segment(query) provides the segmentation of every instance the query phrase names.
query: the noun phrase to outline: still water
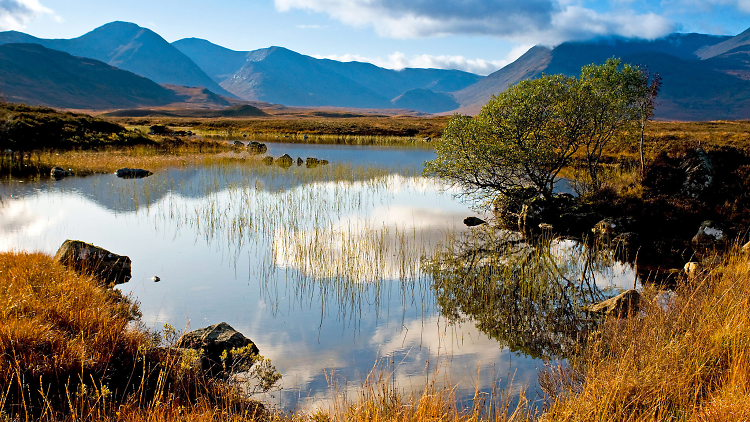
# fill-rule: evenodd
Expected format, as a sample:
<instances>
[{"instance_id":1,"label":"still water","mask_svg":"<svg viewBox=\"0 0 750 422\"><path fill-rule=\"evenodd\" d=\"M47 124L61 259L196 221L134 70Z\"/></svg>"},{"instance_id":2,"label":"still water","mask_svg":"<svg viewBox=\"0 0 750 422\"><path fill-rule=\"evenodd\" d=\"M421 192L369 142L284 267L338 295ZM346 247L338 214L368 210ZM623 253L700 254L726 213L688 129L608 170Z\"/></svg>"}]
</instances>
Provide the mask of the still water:
<instances>
[{"instance_id":1,"label":"still water","mask_svg":"<svg viewBox=\"0 0 750 422\"><path fill-rule=\"evenodd\" d=\"M139 301L145 325L156 330L167 324L186 331L225 321L254 341L283 375L283 389L272 398L284 409L301 409L327 402L336 392L329 386L333 377L340 391L354 392L375 366L385 365L392 383L407 391L420 391L429 380L456 387L458 398L470 398L476 390L528 388L527 397L537 395L537 368L545 364L539 357L554 357L528 346L527 331L539 332L539 327L521 323L498 329L499 315L482 311L504 308L507 297L496 296L497 302L476 303L473 299L452 300L446 306L447 289L436 289L423 257L433 256L447 240L469 231L461 222L466 216L481 216L437 181L421 177L422 163L435 157L431 150L271 143L267 155L327 159L332 165L312 169L251 166L241 162L163 170L144 180L121 180L110 174L43 182L8 181L0 185L0 249L55 252L65 239L83 240L132 258L133 279L117 287ZM632 284L632 270L627 266L614 263L595 268L597 293L612 294ZM574 244L557 243L558 250L575 250ZM543 318L563 318L554 312ZM520 312L508 306L512 317ZM157 274L160 283L150 281Z\"/></svg>"}]
</instances>

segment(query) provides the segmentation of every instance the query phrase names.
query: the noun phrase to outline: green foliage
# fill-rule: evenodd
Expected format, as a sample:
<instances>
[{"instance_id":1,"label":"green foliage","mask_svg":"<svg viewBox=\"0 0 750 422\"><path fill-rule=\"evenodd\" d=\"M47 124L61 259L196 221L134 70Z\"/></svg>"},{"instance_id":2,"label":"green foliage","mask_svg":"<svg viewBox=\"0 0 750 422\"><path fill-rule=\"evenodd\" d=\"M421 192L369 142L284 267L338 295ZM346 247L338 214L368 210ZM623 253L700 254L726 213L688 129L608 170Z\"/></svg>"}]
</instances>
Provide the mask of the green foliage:
<instances>
[{"instance_id":1,"label":"green foliage","mask_svg":"<svg viewBox=\"0 0 750 422\"><path fill-rule=\"evenodd\" d=\"M555 182L560 171L567 165L574 154L581 150L585 152L588 169L589 185L597 190L602 184L600 166L603 149L613 139L630 135L644 114L643 100L649 93L648 80L641 69L626 64L622 67L619 60L611 59L601 66L591 65L583 67L579 78L556 75L546 75L534 80L523 81L492 99L475 118L457 114L448 122L442 141L436 145L438 158L426 164L425 174L444 178L468 195L486 201L498 193L509 194L521 187L532 187L547 199L551 199Z\"/></svg>"}]
</instances>

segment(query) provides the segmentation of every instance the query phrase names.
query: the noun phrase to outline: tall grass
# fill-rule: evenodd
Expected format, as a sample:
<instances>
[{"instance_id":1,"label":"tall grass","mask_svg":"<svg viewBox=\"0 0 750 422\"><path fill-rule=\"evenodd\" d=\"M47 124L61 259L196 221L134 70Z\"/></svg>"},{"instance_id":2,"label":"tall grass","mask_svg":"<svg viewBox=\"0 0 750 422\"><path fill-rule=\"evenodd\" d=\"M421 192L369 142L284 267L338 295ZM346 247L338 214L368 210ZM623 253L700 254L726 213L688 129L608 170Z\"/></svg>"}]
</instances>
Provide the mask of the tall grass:
<instances>
[{"instance_id":1,"label":"tall grass","mask_svg":"<svg viewBox=\"0 0 750 422\"><path fill-rule=\"evenodd\" d=\"M236 388L224 382L211 379L204 375L189 356L167 348L158 347L158 338L134 324L139 316L137 306L114 290L103 289L90 276L80 275L65 268L46 255L35 253L2 253L0 259L0 419L58 421L143 420L173 420L194 415L198 418L211 419L222 413L232 413L236 419L251 419L264 413L262 406L241 396Z\"/></svg>"},{"instance_id":2,"label":"tall grass","mask_svg":"<svg viewBox=\"0 0 750 422\"><path fill-rule=\"evenodd\" d=\"M676 291L674 298L665 300L655 288L645 289L647 306L638 317L623 320L609 319L600 329L598 335L568 369L553 370L545 375L547 388L553 400L545 420L577 421L626 420L727 421L750 419L750 263L746 255L736 250L700 276L685 280Z\"/></svg>"}]
</instances>

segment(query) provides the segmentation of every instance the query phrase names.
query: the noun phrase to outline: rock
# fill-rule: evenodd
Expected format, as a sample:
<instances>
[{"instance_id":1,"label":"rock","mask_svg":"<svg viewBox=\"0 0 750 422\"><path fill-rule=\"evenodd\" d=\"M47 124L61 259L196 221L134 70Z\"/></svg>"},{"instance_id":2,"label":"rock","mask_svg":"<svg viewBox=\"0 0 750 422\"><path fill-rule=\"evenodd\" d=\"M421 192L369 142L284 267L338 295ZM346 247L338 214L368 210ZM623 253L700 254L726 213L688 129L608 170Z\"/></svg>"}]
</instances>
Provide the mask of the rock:
<instances>
[{"instance_id":1,"label":"rock","mask_svg":"<svg viewBox=\"0 0 750 422\"><path fill-rule=\"evenodd\" d=\"M710 220L706 220L701 225L696 235L692 239L693 246L700 249L708 249L722 246L726 244L728 237L725 231L717 224Z\"/></svg>"},{"instance_id":2,"label":"rock","mask_svg":"<svg viewBox=\"0 0 750 422\"><path fill-rule=\"evenodd\" d=\"M256 154L263 154L267 151L267 147L265 144L254 141L248 143L247 148L251 153Z\"/></svg>"},{"instance_id":3,"label":"rock","mask_svg":"<svg viewBox=\"0 0 750 422\"><path fill-rule=\"evenodd\" d=\"M620 234L623 230L622 223L614 219L606 218L599 221L591 230L594 235L600 240L605 242L609 242L613 240L616 236Z\"/></svg>"},{"instance_id":4,"label":"rock","mask_svg":"<svg viewBox=\"0 0 750 422\"><path fill-rule=\"evenodd\" d=\"M116 176L120 178L130 179L143 178L150 176L153 174L152 172L147 170L134 168L121 168L116 171Z\"/></svg>"},{"instance_id":5,"label":"rock","mask_svg":"<svg viewBox=\"0 0 750 422\"><path fill-rule=\"evenodd\" d=\"M559 217L558 231L565 232L574 236L580 236L591 230L592 225L601 220L601 216L599 214L588 212L570 212L568 213L562 213Z\"/></svg>"},{"instance_id":6,"label":"rock","mask_svg":"<svg viewBox=\"0 0 750 422\"><path fill-rule=\"evenodd\" d=\"M698 262L689 262L685 264L684 269L685 274L691 277L696 276L700 271L702 267L700 263Z\"/></svg>"},{"instance_id":7,"label":"rock","mask_svg":"<svg viewBox=\"0 0 750 422\"><path fill-rule=\"evenodd\" d=\"M51 169L50 174L51 178L55 180L60 180L66 177L74 176L73 175L73 173L64 169L60 167L55 167Z\"/></svg>"},{"instance_id":8,"label":"rock","mask_svg":"<svg viewBox=\"0 0 750 422\"><path fill-rule=\"evenodd\" d=\"M297 161L297 165L298 167L303 165L304 163L304 162L301 157L298 157Z\"/></svg>"},{"instance_id":9,"label":"rock","mask_svg":"<svg viewBox=\"0 0 750 422\"><path fill-rule=\"evenodd\" d=\"M431 137L427 137L423 139L423 142L431 142L432 140L432 138Z\"/></svg>"},{"instance_id":10,"label":"rock","mask_svg":"<svg viewBox=\"0 0 750 422\"><path fill-rule=\"evenodd\" d=\"M705 151L701 148L696 148L687 152L679 167L685 174L685 179L682 185L682 193L693 198L698 198L704 195L713 184L714 178L714 168L712 163Z\"/></svg>"},{"instance_id":11,"label":"rock","mask_svg":"<svg viewBox=\"0 0 750 422\"><path fill-rule=\"evenodd\" d=\"M160 281L160 277L158 276L154 276L150 279L154 282L158 282Z\"/></svg>"},{"instance_id":12,"label":"rock","mask_svg":"<svg viewBox=\"0 0 750 422\"><path fill-rule=\"evenodd\" d=\"M742 252L746 253L750 252L750 242L746 242L741 248Z\"/></svg>"},{"instance_id":13,"label":"rock","mask_svg":"<svg viewBox=\"0 0 750 422\"><path fill-rule=\"evenodd\" d=\"M273 157L267 156L262 159L262 163L266 165L272 165L274 161Z\"/></svg>"},{"instance_id":14,"label":"rock","mask_svg":"<svg viewBox=\"0 0 750 422\"><path fill-rule=\"evenodd\" d=\"M303 139L303 140L307 141L308 139L308 134L304 134Z\"/></svg>"},{"instance_id":15,"label":"rock","mask_svg":"<svg viewBox=\"0 0 750 422\"><path fill-rule=\"evenodd\" d=\"M619 295L609 299L589 306L588 311L595 313L599 313L609 315L620 317L620 318L635 315L640 309L641 294L637 291L632 289L624 292Z\"/></svg>"},{"instance_id":16,"label":"rock","mask_svg":"<svg viewBox=\"0 0 750 422\"><path fill-rule=\"evenodd\" d=\"M306 168L313 168L317 167L320 163L320 162L321 161L316 158L311 157L307 157L306 162Z\"/></svg>"},{"instance_id":17,"label":"rock","mask_svg":"<svg viewBox=\"0 0 750 422\"><path fill-rule=\"evenodd\" d=\"M262 144L259 142L253 141L247 144L247 150L254 154L265 154L267 150L268 152L268 146L267 148L266 144Z\"/></svg>"},{"instance_id":18,"label":"rock","mask_svg":"<svg viewBox=\"0 0 750 422\"><path fill-rule=\"evenodd\" d=\"M319 159L319 164L322 165L328 165L329 163L329 161L324 159L320 160Z\"/></svg>"},{"instance_id":19,"label":"rock","mask_svg":"<svg viewBox=\"0 0 750 422\"><path fill-rule=\"evenodd\" d=\"M466 217L463 221L464 224L469 227L480 226L478 225L486 224L486 221L483 220L477 217L471 216L470 217Z\"/></svg>"},{"instance_id":20,"label":"rock","mask_svg":"<svg viewBox=\"0 0 750 422\"><path fill-rule=\"evenodd\" d=\"M234 329L224 321L220 323L186 333L178 340L177 347L190 349L203 350L202 367L210 373L215 373L224 372L225 364L228 368L233 366L235 357L232 353L232 349L248 348L250 355L257 355L259 351L256 345L249 339ZM222 355L226 352L226 359L222 364Z\"/></svg>"},{"instance_id":21,"label":"rock","mask_svg":"<svg viewBox=\"0 0 750 422\"><path fill-rule=\"evenodd\" d=\"M129 257L115 254L104 249L85 242L74 240L66 240L57 251L54 259L67 267L71 268L80 273L90 273L95 275L107 286L125 283L131 279L131 261Z\"/></svg>"},{"instance_id":22,"label":"rock","mask_svg":"<svg viewBox=\"0 0 750 422\"><path fill-rule=\"evenodd\" d=\"M230 144L234 147L243 147L246 145L242 142L237 140L231 143L233 144Z\"/></svg>"},{"instance_id":23,"label":"rock","mask_svg":"<svg viewBox=\"0 0 750 422\"><path fill-rule=\"evenodd\" d=\"M287 155L289 154L284 154L284 155L280 157L275 160L275 164L280 167L284 168L288 168L292 166L294 162L294 161L291 156Z\"/></svg>"}]
</instances>

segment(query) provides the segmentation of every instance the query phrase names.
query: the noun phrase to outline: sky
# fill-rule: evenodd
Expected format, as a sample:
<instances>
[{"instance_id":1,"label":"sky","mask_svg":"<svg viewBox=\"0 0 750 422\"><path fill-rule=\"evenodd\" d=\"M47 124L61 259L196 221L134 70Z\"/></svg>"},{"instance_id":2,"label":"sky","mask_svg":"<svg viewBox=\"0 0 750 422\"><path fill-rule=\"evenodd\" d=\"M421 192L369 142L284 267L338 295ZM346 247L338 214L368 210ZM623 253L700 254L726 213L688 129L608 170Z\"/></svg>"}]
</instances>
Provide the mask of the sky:
<instances>
[{"instance_id":1,"label":"sky","mask_svg":"<svg viewBox=\"0 0 750 422\"><path fill-rule=\"evenodd\" d=\"M722 35L735 35L750 28L750 0L599 0L295 0L0 0L0 30L17 30L42 38L74 38L112 21L128 21L153 30L170 42L189 37L202 38L231 49L244 51L273 46L281 46L313 57L365 61L387 68L422 67L458 69L486 75L513 61L535 44L553 46L563 42L611 35L652 39L674 32L694 32Z\"/></svg>"}]
</instances>

